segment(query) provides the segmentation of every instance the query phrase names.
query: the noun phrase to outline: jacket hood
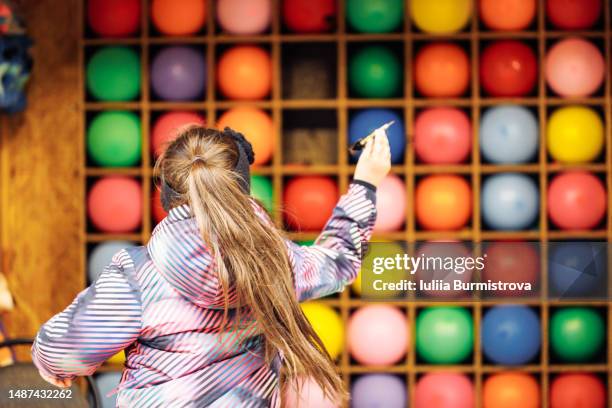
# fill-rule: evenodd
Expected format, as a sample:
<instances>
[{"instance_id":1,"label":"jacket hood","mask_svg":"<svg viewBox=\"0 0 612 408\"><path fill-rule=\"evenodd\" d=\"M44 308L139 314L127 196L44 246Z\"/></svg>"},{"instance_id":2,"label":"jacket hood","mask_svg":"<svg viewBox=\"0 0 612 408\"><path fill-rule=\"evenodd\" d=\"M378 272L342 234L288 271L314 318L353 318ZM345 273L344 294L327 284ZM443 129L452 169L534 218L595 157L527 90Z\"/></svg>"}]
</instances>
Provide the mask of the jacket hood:
<instances>
[{"instance_id":1,"label":"jacket hood","mask_svg":"<svg viewBox=\"0 0 612 408\"><path fill-rule=\"evenodd\" d=\"M156 226L147 247L148 252L156 268L166 281L184 297L199 307L224 309L224 300L222 288L213 256L203 242L196 221L187 205L183 205L170 210L169 215ZM235 303L235 292L230 290L230 304Z\"/></svg>"}]
</instances>

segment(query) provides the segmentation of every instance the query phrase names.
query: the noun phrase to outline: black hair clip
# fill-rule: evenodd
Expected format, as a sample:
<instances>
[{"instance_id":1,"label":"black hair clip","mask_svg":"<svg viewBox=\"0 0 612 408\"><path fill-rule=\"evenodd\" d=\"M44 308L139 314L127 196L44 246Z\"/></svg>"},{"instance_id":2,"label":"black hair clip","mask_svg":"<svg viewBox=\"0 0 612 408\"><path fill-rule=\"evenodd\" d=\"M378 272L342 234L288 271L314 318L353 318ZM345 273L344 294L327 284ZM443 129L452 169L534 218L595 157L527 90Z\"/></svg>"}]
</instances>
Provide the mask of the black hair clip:
<instances>
[{"instance_id":1,"label":"black hair clip","mask_svg":"<svg viewBox=\"0 0 612 408\"><path fill-rule=\"evenodd\" d=\"M223 133L230 137L241 147L245 154L248 160L248 164L253 164L255 155L251 144L245 137L242 133L236 131L228 127L224 127Z\"/></svg>"}]
</instances>

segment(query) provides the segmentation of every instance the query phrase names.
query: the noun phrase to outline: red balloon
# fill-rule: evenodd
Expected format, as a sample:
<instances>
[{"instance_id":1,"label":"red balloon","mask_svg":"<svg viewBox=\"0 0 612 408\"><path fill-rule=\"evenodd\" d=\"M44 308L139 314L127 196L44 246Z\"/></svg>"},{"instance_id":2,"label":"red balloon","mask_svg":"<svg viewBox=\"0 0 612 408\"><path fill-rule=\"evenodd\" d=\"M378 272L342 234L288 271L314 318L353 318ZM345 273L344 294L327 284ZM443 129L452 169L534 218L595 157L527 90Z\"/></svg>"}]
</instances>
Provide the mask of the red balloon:
<instances>
[{"instance_id":1,"label":"red balloon","mask_svg":"<svg viewBox=\"0 0 612 408\"><path fill-rule=\"evenodd\" d=\"M527 45L521 42L513 40L501 40L493 43L485 48L481 56L480 63L480 78L482 86L485 92L491 96L506 97L515 97L527 95L533 90L537 80L537 61L536 56L532 49Z\"/></svg>"},{"instance_id":2,"label":"red balloon","mask_svg":"<svg viewBox=\"0 0 612 408\"><path fill-rule=\"evenodd\" d=\"M570 230L590 229L595 227L600 223L606 212L606 191L602 182L595 176L587 172L575 171L561 174L555 177L549 186L548 195L548 213L553 223L561 229Z\"/></svg>"},{"instance_id":3,"label":"red balloon","mask_svg":"<svg viewBox=\"0 0 612 408\"><path fill-rule=\"evenodd\" d=\"M140 26L141 12L141 0L89 0L87 13L89 25L94 32L100 36L107 37L126 37L136 33Z\"/></svg>"},{"instance_id":4,"label":"red balloon","mask_svg":"<svg viewBox=\"0 0 612 408\"><path fill-rule=\"evenodd\" d=\"M550 404L551 408L604 408L606 405L606 392L605 387L601 380L596 376L592 374L582 373L568 374L561 375L552 382L551 389Z\"/></svg>"},{"instance_id":5,"label":"red balloon","mask_svg":"<svg viewBox=\"0 0 612 408\"><path fill-rule=\"evenodd\" d=\"M181 128L187 125L192 124L204 125L205 119L201 116L193 112L181 111L177 111L175 112L168 112L159 117L156 121L153 127L151 139L151 147L152 153L156 156L160 155L165 149L166 144L175 138Z\"/></svg>"},{"instance_id":6,"label":"red balloon","mask_svg":"<svg viewBox=\"0 0 612 408\"><path fill-rule=\"evenodd\" d=\"M566 30L574 30L587 29L593 26L600 17L602 9L602 0L547 0L546 7L546 15L551 23L558 28Z\"/></svg>"},{"instance_id":7,"label":"red balloon","mask_svg":"<svg viewBox=\"0 0 612 408\"><path fill-rule=\"evenodd\" d=\"M540 265L538 252L533 244L522 242L496 242L489 245L485 250L486 256L485 267L482 273L482 281L486 282L488 280L495 282L499 281L509 283L515 282L526 283L531 283L532 287L532 292L508 291L501 290L494 293L494 295L501 296L511 296L532 295L538 293L535 288L539 281Z\"/></svg>"},{"instance_id":8,"label":"red balloon","mask_svg":"<svg viewBox=\"0 0 612 408\"><path fill-rule=\"evenodd\" d=\"M301 33L314 33L327 32L331 30L335 23L336 9L336 0L285 0L283 3L283 20L288 29L294 32Z\"/></svg>"},{"instance_id":9,"label":"red balloon","mask_svg":"<svg viewBox=\"0 0 612 408\"><path fill-rule=\"evenodd\" d=\"M465 374L450 372L433 372L423 375L417 382L414 391L414 408L469 408L474 407L475 401L474 390L474 386L471 380Z\"/></svg>"},{"instance_id":10,"label":"red balloon","mask_svg":"<svg viewBox=\"0 0 612 408\"><path fill-rule=\"evenodd\" d=\"M132 178L120 176L110 176L99 179L95 182L88 193L87 206L89 218L95 228L103 232L112 233L124 233L131 232L138 228L141 224L142 218L142 195L141 184L136 180Z\"/></svg>"},{"instance_id":11,"label":"red balloon","mask_svg":"<svg viewBox=\"0 0 612 408\"><path fill-rule=\"evenodd\" d=\"M167 216L167 212L163 208L161 202L161 194L159 188L154 188L151 209L153 218L156 224L160 222Z\"/></svg>"},{"instance_id":12,"label":"red balloon","mask_svg":"<svg viewBox=\"0 0 612 408\"><path fill-rule=\"evenodd\" d=\"M468 116L461 110L454 108L431 108L420 113L417 117L415 124L415 139L414 143L417 156L425 163L438 164L454 164L464 162L470 152L472 139L470 122Z\"/></svg>"},{"instance_id":13,"label":"red balloon","mask_svg":"<svg viewBox=\"0 0 612 408\"><path fill-rule=\"evenodd\" d=\"M318 230L322 229L330 217L338 199L338 189L336 183L331 178L323 176L304 176L292 178L286 185L284 192L284 198L285 216L286 220L294 229L308 231Z\"/></svg>"}]
</instances>

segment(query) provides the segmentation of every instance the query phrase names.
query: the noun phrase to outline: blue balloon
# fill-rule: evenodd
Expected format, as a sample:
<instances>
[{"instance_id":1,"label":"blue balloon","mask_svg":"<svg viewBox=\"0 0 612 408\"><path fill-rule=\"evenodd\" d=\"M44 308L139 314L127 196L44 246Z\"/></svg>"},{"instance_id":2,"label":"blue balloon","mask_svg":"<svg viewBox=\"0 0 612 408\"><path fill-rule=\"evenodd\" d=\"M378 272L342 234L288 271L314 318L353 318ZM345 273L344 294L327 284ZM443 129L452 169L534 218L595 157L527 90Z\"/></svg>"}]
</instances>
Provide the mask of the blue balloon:
<instances>
[{"instance_id":1,"label":"blue balloon","mask_svg":"<svg viewBox=\"0 0 612 408\"><path fill-rule=\"evenodd\" d=\"M540 320L537 314L529 307L520 305L504 305L491 308L484 316L482 323L481 334L482 349L486 357L494 363L504 365L518 365L525 364L531 361L538 355L541 345L541 335Z\"/></svg>"},{"instance_id":2,"label":"blue balloon","mask_svg":"<svg viewBox=\"0 0 612 408\"><path fill-rule=\"evenodd\" d=\"M351 408L402 408L406 407L407 399L406 384L396 376L384 374L363 375L353 382L351 393Z\"/></svg>"},{"instance_id":3,"label":"blue balloon","mask_svg":"<svg viewBox=\"0 0 612 408\"><path fill-rule=\"evenodd\" d=\"M603 242L556 242L549 244L549 286L551 295L564 298L589 297L605 297L607 284L607 263L606 256L607 244Z\"/></svg>"},{"instance_id":4,"label":"blue balloon","mask_svg":"<svg viewBox=\"0 0 612 408\"><path fill-rule=\"evenodd\" d=\"M513 164L529 162L534 158L538 150L539 140L539 132L537 119L531 111L521 106L509 105L503 105L487 110L482 117L480 127L480 147L484 158L489 162L503 164Z\"/></svg>"},{"instance_id":5,"label":"blue balloon","mask_svg":"<svg viewBox=\"0 0 612 408\"><path fill-rule=\"evenodd\" d=\"M121 250L134 247L134 243L126 241L106 241L108 242L101 243L94 247L88 257L88 267L87 274L89 283L93 283L97 279L99 275L111 262L113 256Z\"/></svg>"},{"instance_id":6,"label":"blue balloon","mask_svg":"<svg viewBox=\"0 0 612 408\"><path fill-rule=\"evenodd\" d=\"M492 176L486 179L482 187L481 204L483 220L489 228L497 230L521 230L529 227L536 221L539 211L539 196L538 189L534 181L526 175L514 173L505 173Z\"/></svg>"},{"instance_id":7,"label":"blue balloon","mask_svg":"<svg viewBox=\"0 0 612 408\"><path fill-rule=\"evenodd\" d=\"M352 144L358 140L368 135L376 129L386 123L392 121L396 122L387 130L391 151L391 159L392 163L397 164L403 162L406 143L406 139L403 121L400 115L392 110L375 108L376 109L369 109L361 110L352 116L349 127L349 143ZM351 159L355 160L357 156Z\"/></svg>"}]
</instances>

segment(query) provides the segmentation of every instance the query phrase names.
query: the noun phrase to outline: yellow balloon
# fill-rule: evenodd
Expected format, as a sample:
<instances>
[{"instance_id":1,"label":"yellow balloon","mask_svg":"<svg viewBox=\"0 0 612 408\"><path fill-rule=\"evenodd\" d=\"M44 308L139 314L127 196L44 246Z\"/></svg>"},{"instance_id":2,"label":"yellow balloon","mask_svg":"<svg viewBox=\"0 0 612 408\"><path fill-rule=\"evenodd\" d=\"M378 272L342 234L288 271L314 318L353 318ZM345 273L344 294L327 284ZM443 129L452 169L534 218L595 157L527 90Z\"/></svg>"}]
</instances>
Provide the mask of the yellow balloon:
<instances>
[{"instance_id":1,"label":"yellow balloon","mask_svg":"<svg viewBox=\"0 0 612 408\"><path fill-rule=\"evenodd\" d=\"M385 290L379 291L373 286L374 280L380 279L384 282L398 282L405 279L410 279L410 273L404 269L386 269L383 275L375 275L372 270L373 258L378 257L394 257L397 255L403 255L406 251L400 244L392 242L372 242L369 246L368 251L363 259L361 269L356 279L351 286L353 292L359 296L368 299L391 299L396 298L405 293L400 290ZM364 273L366 277L365 284L363 277Z\"/></svg>"},{"instance_id":2,"label":"yellow balloon","mask_svg":"<svg viewBox=\"0 0 612 408\"><path fill-rule=\"evenodd\" d=\"M422 31L431 33L440 34L451 33L459 31L469 22L472 12L472 0L412 0L410 3L410 8L412 19L416 26Z\"/></svg>"},{"instance_id":3,"label":"yellow balloon","mask_svg":"<svg viewBox=\"0 0 612 408\"><path fill-rule=\"evenodd\" d=\"M303 311L315 331L320 338L327 351L334 360L339 356L342 350L344 342L344 324L339 314L333 308L318 302L308 302L301 305Z\"/></svg>"},{"instance_id":4,"label":"yellow balloon","mask_svg":"<svg viewBox=\"0 0 612 408\"><path fill-rule=\"evenodd\" d=\"M121 351L115 354L109 358L106 362L107 364L118 365L123 365L126 361L125 357L125 353L122 349Z\"/></svg>"},{"instance_id":5,"label":"yellow balloon","mask_svg":"<svg viewBox=\"0 0 612 408\"><path fill-rule=\"evenodd\" d=\"M547 126L547 142L548 150L552 158L557 161L563 163L587 163L597 158L601 153L604 143L604 126L600 117L593 109L583 106L568 106L556 110L549 118Z\"/></svg>"}]
</instances>

